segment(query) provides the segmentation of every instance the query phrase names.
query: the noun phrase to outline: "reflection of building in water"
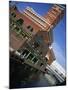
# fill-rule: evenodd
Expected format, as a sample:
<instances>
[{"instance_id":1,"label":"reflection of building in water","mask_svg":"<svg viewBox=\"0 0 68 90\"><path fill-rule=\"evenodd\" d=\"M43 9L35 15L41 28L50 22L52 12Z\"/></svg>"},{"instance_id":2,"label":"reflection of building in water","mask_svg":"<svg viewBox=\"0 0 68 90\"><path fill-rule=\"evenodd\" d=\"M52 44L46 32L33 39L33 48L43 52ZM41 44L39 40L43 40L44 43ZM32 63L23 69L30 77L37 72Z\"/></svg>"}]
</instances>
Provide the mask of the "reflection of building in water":
<instances>
[{"instance_id":1,"label":"reflection of building in water","mask_svg":"<svg viewBox=\"0 0 68 90\"><path fill-rule=\"evenodd\" d=\"M10 57L15 60L22 64L26 64L27 66L24 68L28 68L28 66L30 66L30 70L34 70L35 69L36 71L40 71L44 73L48 72L47 71L48 68L51 72L56 73L56 75L58 75L58 78L60 78L60 79L58 79L61 82L61 78L61 75L64 78L63 73L62 75L62 72L60 76L55 72L57 72L56 69L53 71L53 67L51 65L54 60L55 60L55 56L52 48L50 48L51 45L53 41L53 30L52 30L57 24L61 19L63 17L64 13L64 7L63 7L60 5L54 5L48 12L46 15L42 16L41 16L32 9L33 8L28 7L22 12L24 13L20 13L17 8L16 6L10 7ZM52 77L48 76L47 75L46 73L45 76L50 78ZM63 79L62 81L63 81L65 80ZM53 80L55 80L54 78ZM31 79L31 76L30 77Z\"/></svg>"}]
</instances>

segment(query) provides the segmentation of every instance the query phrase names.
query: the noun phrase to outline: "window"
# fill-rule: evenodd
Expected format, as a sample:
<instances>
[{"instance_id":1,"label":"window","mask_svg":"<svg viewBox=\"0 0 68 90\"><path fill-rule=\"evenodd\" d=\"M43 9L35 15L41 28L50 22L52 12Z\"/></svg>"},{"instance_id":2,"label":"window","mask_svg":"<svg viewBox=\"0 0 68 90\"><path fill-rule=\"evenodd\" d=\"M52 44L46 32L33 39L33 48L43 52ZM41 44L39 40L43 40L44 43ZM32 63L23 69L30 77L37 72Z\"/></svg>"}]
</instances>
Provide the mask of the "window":
<instances>
[{"instance_id":1,"label":"window","mask_svg":"<svg viewBox=\"0 0 68 90\"><path fill-rule=\"evenodd\" d=\"M46 67L44 70L47 71Z\"/></svg>"},{"instance_id":2,"label":"window","mask_svg":"<svg viewBox=\"0 0 68 90\"><path fill-rule=\"evenodd\" d=\"M11 16L16 17L16 14L14 12L10 14L13 15Z\"/></svg>"},{"instance_id":3,"label":"window","mask_svg":"<svg viewBox=\"0 0 68 90\"><path fill-rule=\"evenodd\" d=\"M17 8L18 7L14 6L14 10L17 10Z\"/></svg>"},{"instance_id":4,"label":"window","mask_svg":"<svg viewBox=\"0 0 68 90\"><path fill-rule=\"evenodd\" d=\"M32 60L33 56L34 55L30 54L27 59Z\"/></svg>"},{"instance_id":5,"label":"window","mask_svg":"<svg viewBox=\"0 0 68 90\"><path fill-rule=\"evenodd\" d=\"M26 54L26 55L30 52L28 50L24 50L22 53L22 55Z\"/></svg>"},{"instance_id":6,"label":"window","mask_svg":"<svg viewBox=\"0 0 68 90\"><path fill-rule=\"evenodd\" d=\"M36 39L36 43L37 41L40 45L41 44L43 43L43 39L42 36L37 36Z\"/></svg>"},{"instance_id":7,"label":"window","mask_svg":"<svg viewBox=\"0 0 68 90\"><path fill-rule=\"evenodd\" d=\"M60 75L61 76L63 76L62 72Z\"/></svg>"},{"instance_id":8,"label":"window","mask_svg":"<svg viewBox=\"0 0 68 90\"><path fill-rule=\"evenodd\" d=\"M33 28L29 25L28 27L27 25L27 29L28 29L32 32L33 32Z\"/></svg>"},{"instance_id":9,"label":"window","mask_svg":"<svg viewBox=\"0 0 68 90\"><path fill-rule=\"evenodd\" d=\"M40 66L43 66L43 63L41 63Z\"/></svg>"},{"instance_id":10,"label":"window","mask_svg":"<svg viewBox=\"0 0 68 90\"><path fill-rule=\"evenodd\" d=\"M17 27L15 27L15 32L19 35L21 33L21 29L20 29Z\"/></svg>"},{"instance_id":11,"label":"window","mask_svg":"<svg viewBox=\"0 0 68 90\"><path fill-rule=\"evenodd\" d=\"M35 63L39 60L36 58L33 59L34 63Z\"/></svg>"},{"instance_id":12,"label":"window","mask_svg":"<svg viewBox=\"0 0 68 90\"><path fill-rule=\"evenodd\" d=\"M31 28L30 31L33 32L33 28Z\"/></svg>"},{"instance_id":13,"label":"window","mask_svg":"<svg viewBox=\"0 0 68 90\"><path fill-rule=\"evenodd\" d=\"M31 28L30 24L28 27L27 25L27 29L30 29Z\"/></svg>"},{"instance_id":14,"label":"window","mask_svg":"<svg viewBox=\"0 0 68 90\"><path fill-rule=\"evenodd\" d=\"M18 33L19 29L18 26L17 28L16 26L15 29Z\"/></svg>"},{"instance_id":15,"label":"window","mask_svg":"<svg viewBox=\"0 0 68 90\"><path fill-rule=\"evenodd\" d=\"M55 69L55 70L57 73L59 72Z\"/></svg>"},{"instance_id":16,"label":"window","mask_svg":"<svg viewBox=\"0 0 68 90\"><path fill-rule=\"evenodd\" d=\"M18 19L16 23L19 25L22 25L24 21L24 20L20 18L21 19Z\"/></svg>"},{"instance_id":17,"label":"window","mask_svg":"<svg viewBox=\"0 0 68 90\"><path fill-rule=\"evenodd\" d=\"M34 42L34 48L40 47L38 46L40 45L36 42Z\"/></svg>"},{"instance_id":18,"label":"window","mask_svg":"<svg viewBox=\"0 0 68 90\"><path fill-rule=\"evenodd\" d=\"M25 33L21 32L21 34L23 37L24 39L26 37Z\"/></svg>"}]
</instances>

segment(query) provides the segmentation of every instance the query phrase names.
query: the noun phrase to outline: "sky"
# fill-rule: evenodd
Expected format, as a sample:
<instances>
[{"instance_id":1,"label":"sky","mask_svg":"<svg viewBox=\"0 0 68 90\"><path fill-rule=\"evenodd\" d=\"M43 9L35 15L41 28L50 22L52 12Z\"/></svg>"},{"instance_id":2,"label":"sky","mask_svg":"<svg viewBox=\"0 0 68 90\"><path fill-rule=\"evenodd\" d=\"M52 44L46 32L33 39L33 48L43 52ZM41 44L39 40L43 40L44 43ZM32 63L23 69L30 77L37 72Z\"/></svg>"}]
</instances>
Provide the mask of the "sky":
<instances>
[{"instance_id":1,"label":"sky","mask_svg":"<svg viewBox=\"0 0 68 90\"><path fill-rule=\"evenodd\" d=\"M58 63L62 65L61 66L65 69L66 69L66 11L65 9L64 17L62 19L53 30L53 36L54 40L52 45L56 58L57 62L60 62ZM53 5L53 4L42 3L38 3L26 2L22 2L18 1L20 2L14 2L11 4L16 4L16 5L21 13L22 13L24 9L28 6L33 8L36 12L43 16L44 16Z\"/></svg>"}]
</instances>

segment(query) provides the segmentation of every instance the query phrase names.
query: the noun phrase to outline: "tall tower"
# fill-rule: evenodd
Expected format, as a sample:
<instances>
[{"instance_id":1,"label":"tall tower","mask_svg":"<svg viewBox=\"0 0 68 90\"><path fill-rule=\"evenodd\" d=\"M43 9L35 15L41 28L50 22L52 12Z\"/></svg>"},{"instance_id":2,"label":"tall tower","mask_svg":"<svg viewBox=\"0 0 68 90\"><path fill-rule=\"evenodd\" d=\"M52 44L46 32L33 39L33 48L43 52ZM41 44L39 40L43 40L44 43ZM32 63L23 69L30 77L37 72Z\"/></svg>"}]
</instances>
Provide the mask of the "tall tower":
<instances>
[{"instance_id":1,"label":"tall tower","mask_svg":"<svg viewBox=\"0 0 68 90\"><path fill-rule=\"evenodd\" d=\"M64 14L64 7L63 7L60 5L54 5L48 12L46 15L44 15L45 20L48 24L50 28L46 30L50 31L49 30L54 28L56 26L54 25L58 25L57 24L62 18ZM47 25L47 27L48 27L48 26Z\"/></svg>"}]
</instances>

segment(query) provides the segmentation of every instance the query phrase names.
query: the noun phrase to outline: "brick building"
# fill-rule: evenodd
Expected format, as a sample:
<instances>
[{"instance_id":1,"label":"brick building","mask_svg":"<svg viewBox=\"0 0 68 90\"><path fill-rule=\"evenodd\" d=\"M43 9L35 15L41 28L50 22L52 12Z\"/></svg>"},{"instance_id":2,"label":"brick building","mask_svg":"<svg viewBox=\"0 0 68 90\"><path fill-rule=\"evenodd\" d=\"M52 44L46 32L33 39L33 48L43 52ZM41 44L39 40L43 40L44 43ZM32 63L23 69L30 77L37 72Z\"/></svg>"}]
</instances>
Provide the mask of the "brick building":
<instances>
[{"instance_id":1,"label":"brick building","mask_svg":"<svg viewBox=\"0 0 68 90\"><path fill-rule=\"evenodd\" d=\"M10 52L11 52L10 56L12 56L12 54L16 54L17 56L15 57L19 56L18 61L21 61L19 62L24 63L32 67L45 73L46 71L46 64L51 65L51 63L55 60L55 56L53 51L51 47L51 50L50 47L53 42L53 29L62 18L64 14L64 8L60 5L54 5L47 13L46 15L42 16L40 15L36 12L30 7L26 7L26 8L21 14L19 11L16 6L10 7ZM13 56L14 58L14 55Z\"/></svg>"}]
</instances>

